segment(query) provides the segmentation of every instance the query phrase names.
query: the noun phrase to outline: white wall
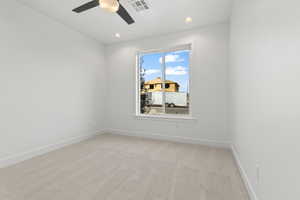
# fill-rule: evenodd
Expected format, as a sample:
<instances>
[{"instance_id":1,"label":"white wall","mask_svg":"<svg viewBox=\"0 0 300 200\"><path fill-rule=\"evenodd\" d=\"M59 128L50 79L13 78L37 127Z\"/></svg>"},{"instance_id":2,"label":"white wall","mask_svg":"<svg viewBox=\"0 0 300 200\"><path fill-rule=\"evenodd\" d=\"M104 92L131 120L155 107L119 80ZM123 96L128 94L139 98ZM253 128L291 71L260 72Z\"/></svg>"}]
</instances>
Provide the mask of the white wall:
<instances>
[{"instance_id":1,"label":"white wall","mask_svg":"<svg viewBox=\"0 0 300 200\"><path fill-rule=\"evenodd\" d=\"M231 107L231 129L233 141L239 154L242 164L255 191L261 200L290 200L299 199L300 195L299 184L299 174L300 164L299 160L300 150L300 92L299 88L300 82L300 14L299 10L300 4L299 0L250 0L236 0L234 4L231 27L231 63L230 67ZM256 182L256 164L260 164L260 183Z\"/></svg>"},{"instance_id":2,"label":"white wall","mask_svg":"<svg viewBox=\"0 0 300 200\"><path fill-rule=\"evenodd\" d=\"M109 120L108 127L120 133L141 134L149 135L152 134L158 134L167 137L183 137L194 140L199 140L203 141L208 140L220 142L227 142L229 139L227 129L227 99L228 87L227 89L228 53L229 31L228 24L217 24L182 33L168 35L112 45L106 47L106 54L108 65L108 95L109 103L107 107L109 116ZM164 120L139 120L134 117L135 111L135 84L136 54L138 50L142 50L157 49L191 43L193 43L193 54L191 70L192 76L191 94L192 102L192 112L196 120L194 121L180 121L172 122Z\"/></svg>"},{"instance_id":3,"label":"white wall","mask_svg":"<svg viewBox=\"0 0 300 200\"><path fill-rule=\"evenodd\" d=\"M103 128L103 111L105 88L105 68L103 54L103 48L96 42L74 31L55 21L20 4L13 0L1 1L0 12L0 105L0 164L5 164L6 159L17 157L21 154L51 144L67 140L79 136L91 134Z\"/></svg>"}]
</instances>

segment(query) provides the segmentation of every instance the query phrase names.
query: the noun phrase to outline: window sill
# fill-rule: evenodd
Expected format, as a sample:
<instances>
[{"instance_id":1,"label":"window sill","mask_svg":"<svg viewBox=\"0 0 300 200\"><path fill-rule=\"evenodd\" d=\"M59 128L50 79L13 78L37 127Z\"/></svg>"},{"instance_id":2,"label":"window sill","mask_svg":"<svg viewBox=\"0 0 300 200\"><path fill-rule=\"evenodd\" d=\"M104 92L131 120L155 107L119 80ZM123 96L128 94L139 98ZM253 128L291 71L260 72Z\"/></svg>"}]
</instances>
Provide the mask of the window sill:
<instances>
[{"instance_id":1,"label":"window sill","mask_svg":"<svg viewBox=\"0 0 300 200\"><path fill-rule=\"evenodd\" d=\"M173 121L194 121L197 119L191 116L185 116L179 115L181 116L173 115L150 115L136 114L135 117L136 119L141 120L157 120L162 121L160 120Z\"/></svg>"}]
</instances>

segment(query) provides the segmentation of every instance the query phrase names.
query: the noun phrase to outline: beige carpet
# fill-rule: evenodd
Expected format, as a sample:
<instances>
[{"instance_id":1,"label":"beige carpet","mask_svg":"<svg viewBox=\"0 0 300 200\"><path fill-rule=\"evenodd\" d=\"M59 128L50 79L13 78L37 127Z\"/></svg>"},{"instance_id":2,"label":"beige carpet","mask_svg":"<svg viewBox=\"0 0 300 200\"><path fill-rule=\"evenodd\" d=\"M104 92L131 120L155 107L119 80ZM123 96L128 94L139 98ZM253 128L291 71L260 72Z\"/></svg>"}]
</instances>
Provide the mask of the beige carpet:
<instances>
[{"instance_id":1,"label":"beige carpet","mask_svg":"<svg viewBox=\"0 0 300 200\"><path fill-rule=\"evenodd\" d=\"M4 169L0 169L0 200L7 200L248 200L247 194L238 172L231 153L227 150L198 145L186 144L131 137L111 135L106 134L96 137L90 140L63 148Z\"/></svg>"}]
</instances>

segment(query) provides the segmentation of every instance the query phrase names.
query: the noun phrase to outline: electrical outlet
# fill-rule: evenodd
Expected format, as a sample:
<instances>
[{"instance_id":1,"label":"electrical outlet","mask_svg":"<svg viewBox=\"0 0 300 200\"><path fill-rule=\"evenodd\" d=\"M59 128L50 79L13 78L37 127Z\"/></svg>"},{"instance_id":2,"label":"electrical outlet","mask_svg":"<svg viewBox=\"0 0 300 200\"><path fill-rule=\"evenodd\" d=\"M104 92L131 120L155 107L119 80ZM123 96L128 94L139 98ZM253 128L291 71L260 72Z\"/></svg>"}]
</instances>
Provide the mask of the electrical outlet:
<instances>
[{"instance_id":1,"label":"electrical outlet","mask_svg":"<svg viewBox=\"0 0 300 200\"><path fill-rule=\"evenodd\" d=\"M256 165L256 182L259 187L261 175L260 169L260 166L257 162Z\"/></svg>"},{"instance_id":2,"label":"electrical outlet","mask_svg":"<svg viewBox=\"0 0 300 200\"><path fill-rule=\"evenodd\" d=\"M261 200L262 198L262 192L261 188L263 179L261 167L261 163L257 161L256 164L255 169L256 167L256 183L257 195Z\"/></svg>"}]
</instances>

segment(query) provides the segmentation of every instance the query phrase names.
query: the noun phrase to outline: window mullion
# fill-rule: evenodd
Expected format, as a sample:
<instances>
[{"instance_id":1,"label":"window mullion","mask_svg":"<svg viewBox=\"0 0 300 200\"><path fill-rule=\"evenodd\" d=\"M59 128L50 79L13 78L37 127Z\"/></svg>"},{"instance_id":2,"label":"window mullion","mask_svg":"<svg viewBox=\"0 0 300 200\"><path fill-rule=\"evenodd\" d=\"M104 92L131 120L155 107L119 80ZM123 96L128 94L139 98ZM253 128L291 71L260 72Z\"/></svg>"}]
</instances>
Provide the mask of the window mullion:
<instances>
[{"instance_id":1,"label":"window mullion","mask_svg":"<svg viewBox=\"0 0 300 200\"><path fill-rule=\"evenodd\" d=\"M165 59L166 53L163 53L162 60L162 104L163 104L162 106L164 114L166 114L165 101L166 103L165 88L165 70L166 68L165 63L166 65Z\"/></svg>"}]
</instances>

